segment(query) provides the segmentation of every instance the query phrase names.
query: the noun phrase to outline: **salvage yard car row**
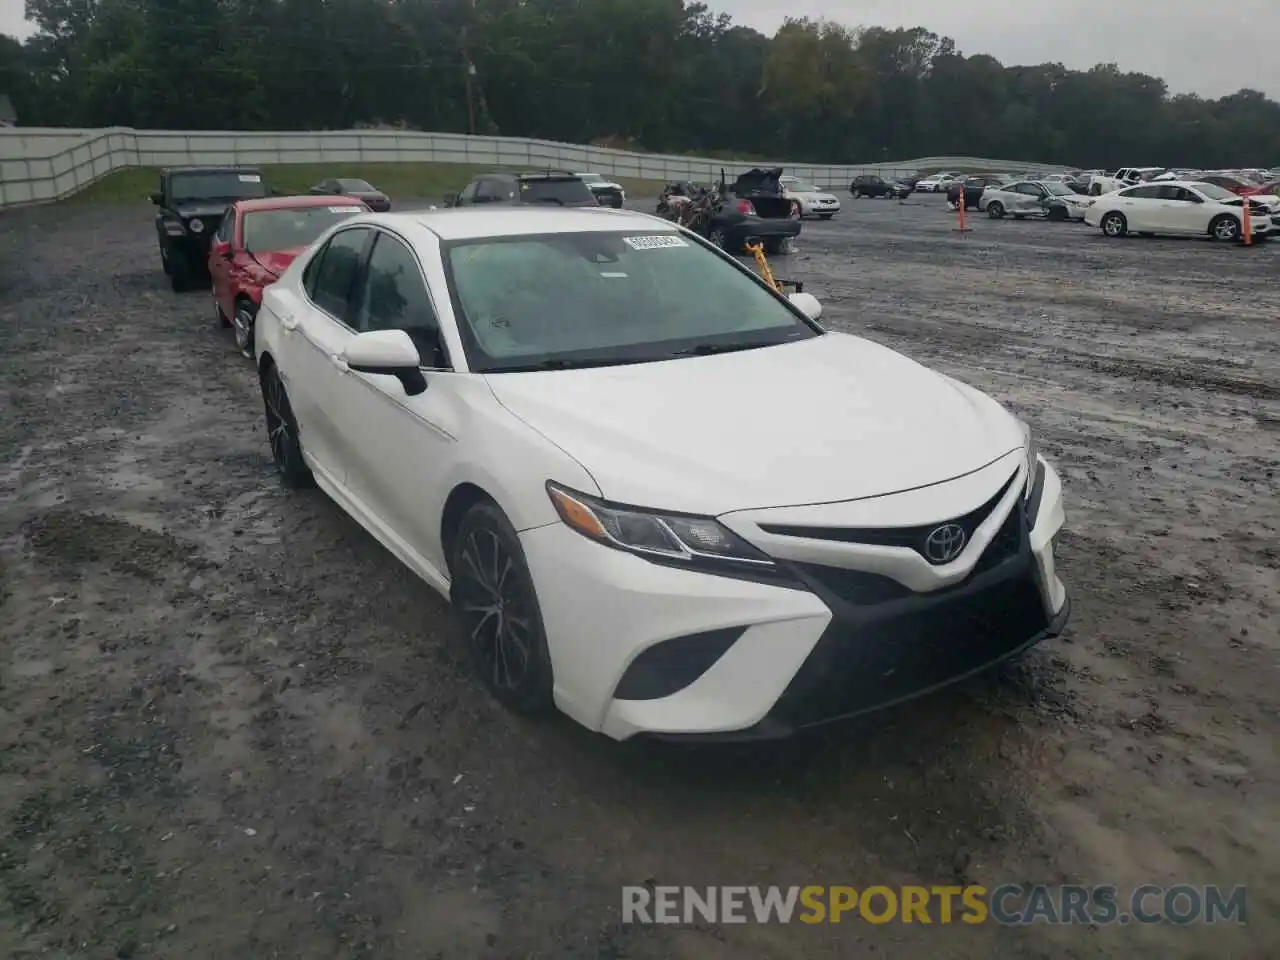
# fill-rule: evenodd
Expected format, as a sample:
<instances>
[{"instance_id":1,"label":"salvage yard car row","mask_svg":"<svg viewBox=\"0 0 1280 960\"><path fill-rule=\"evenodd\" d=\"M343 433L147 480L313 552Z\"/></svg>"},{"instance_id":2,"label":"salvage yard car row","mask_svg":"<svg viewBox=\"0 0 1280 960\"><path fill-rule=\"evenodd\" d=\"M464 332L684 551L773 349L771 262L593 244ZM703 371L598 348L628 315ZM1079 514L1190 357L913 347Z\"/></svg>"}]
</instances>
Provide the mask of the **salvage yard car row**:
<instances>
[{"instance_id":1,"label":"salvage yard car row","mask_svg":"<svg viewBox=\"0 0 1280 960\"><path fill-rule=\"evenodd\" d=\"M232 290L248 291L257 311L236 337L256 362L271 456L286 487L318 486L413 572L454 604L475 675L497 700L520 712L558 708L588 728L619 740L637 736L770 738L913 698L997 663L1062 630L1070 605L1053 561L1063 520L1062 485L1027 425L981 392L862 338L825 329L812 294L783 294L700 233L654 216L584 204L511 202L408 213L374 213L356 200L259 196L233 201L209 252L216 313L224 323ZM747 240L765 219L799 232L775 171L751 171L723 201L777 208L773 218L739 212ZM829 419L840 421L844 443L830 445ZM826 417L795 417L794 410L822 408Z\"/></svg>"}]
</instances>

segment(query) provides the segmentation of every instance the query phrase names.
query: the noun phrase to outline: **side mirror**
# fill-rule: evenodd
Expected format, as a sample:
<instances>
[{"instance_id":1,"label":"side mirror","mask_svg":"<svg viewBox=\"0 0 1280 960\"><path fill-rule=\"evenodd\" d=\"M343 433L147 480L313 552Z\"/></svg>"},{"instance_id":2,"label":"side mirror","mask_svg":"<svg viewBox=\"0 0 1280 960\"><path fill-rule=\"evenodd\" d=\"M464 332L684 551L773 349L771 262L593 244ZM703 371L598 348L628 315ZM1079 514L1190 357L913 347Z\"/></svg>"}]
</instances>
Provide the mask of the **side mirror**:
<instances>
[{"instance_id":1,"label":"side mirror","mask_svg":"<svg viewBox=\"0 0 1280 960\"><path fill-rule=\"evenodd\" d=\"M802 292L789 294L789 301L810 319L816 321L822 316L822 307L820 302L813 294Z\"/></svg>"},{"instance_id":2,"label":"side mirror","mask_svg":"<svg viewBox=\"0 0 1280 960\"><path fill-rule=\"evenodd\" d=\"M459 198L459 194L455 193L448 193L443 196L444 205L447 207L453 207L457 206Z\"/></svg>"},{"instance_id":3,"label":"side mirror","mask_svg":"<svg viewBox=\"0 0 1280 960\"><path fill-rule=\"evenodd\" d=\"M232 248L230 242L226 241L215 241L210 249L213 256L222 258L228 260L232 259Z\"/></svg>"},{"instance_id":4,"label":"side mirror","mask_svg":"<svg viewBox=\"0 0 1280 960\"><path fill-rule=\"evenodd\" d=\"M367 374L393 376L400 380L407 396L413 396L423 393L427 388L427 382L421 370L421 357L409 336L404 330L378 330L358 334L350 341L343 354L343 359L351 371Z\"/></svg>"},{"instance_id":5,"label":"side mirror","mask_svg":"<svg viewBox=\"0 0 1280 960\"><path fill-rule=\"evenodd\" d=\"M150 194L150 199L154 206L162 206L164 202L164 196L162 192L154 192Z\"/></svg>"}]
</instances>

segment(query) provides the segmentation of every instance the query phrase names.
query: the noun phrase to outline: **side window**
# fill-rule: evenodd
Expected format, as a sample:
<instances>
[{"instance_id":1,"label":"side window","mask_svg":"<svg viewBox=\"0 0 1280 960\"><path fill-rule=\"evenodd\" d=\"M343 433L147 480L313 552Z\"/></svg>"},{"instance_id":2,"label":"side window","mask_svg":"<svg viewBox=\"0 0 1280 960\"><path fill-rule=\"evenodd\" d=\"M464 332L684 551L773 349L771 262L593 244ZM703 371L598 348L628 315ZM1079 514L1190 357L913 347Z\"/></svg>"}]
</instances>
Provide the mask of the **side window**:
<instances>
[{"instance_id":1,"label":"side window","mask_svg":"<svg viewBox=\"0 0 1280 960\"><path fill-rule=\"evenodd\" d=\"M473 202L478 191L479 181L473 180L461 191L458 198L458 203L463 204Z\"/></svg>"},{"instance_id":2,"label":"side window","mask_svg":"<svg viewBox=\"0 0 1280 960\"><path fill-rule=\"evenodd\" d=\"M321 254L309 264L304 278L309 294L316 305L338 319L343 320L347 317L349 303L361 261L361 255L369 234L367 229L357 228L340 232L332 237Z\"/></svg>"},{"instance_id":3,"label":"side window","mask_svg":"<svg viewBox=\"0 0 1280 960\"><path fill-rule=\"evenodd\" d=\"M1160 200L1190 202L1190 195L1181 187L1164 185L1158 188L1157 196Z\"/></svg>"},{"instance_id":4,"label":"side window","mask_svg":"<svg viewBox=\"0 0 1280 960\"><path fill-rule=\"evenodd\" d=\"M1022 195L1035 196L1040 196L1040 191L1034 184L1028 183L1020 183L1015 186L1014 191Z\"/></svg>"},{"instance_id":5,"label":"side window","mask_svg":"<svg viewBox=\"0 0 1280 960\"><path fill-rule=\"evenodd\" d=\"M480 202L495 202L498 198L498 182L491 178L483 178L478 181L478 187L476 195L476 200Z\"/></svg>"},{"instance_id":6,"label":"side window","mask_svg":"<svg viewBox=\"0 0 1280 960\"><path fill-rule=\"evenodd\" d=\"M1127 190L1123 191L1121 195L1127 198L1150 199L1155 199L1159 197L1162 188L1157 185L1144 185L1131 188Z\"/></svg>"},{"instance_id":7,"label":"side window","mask_svg":"<svg viewBox=\"0 0 1280 960\"><path fill-rule=\"evenodd\" d=\"M425 366L443 366L444 358L439 355L439 326L419 264L411 251L403 242L386 233L379 233L370 256L364 282L359 292L353 324L359 332L400 329L410 335Z\"/></svg>"}]
</instances>

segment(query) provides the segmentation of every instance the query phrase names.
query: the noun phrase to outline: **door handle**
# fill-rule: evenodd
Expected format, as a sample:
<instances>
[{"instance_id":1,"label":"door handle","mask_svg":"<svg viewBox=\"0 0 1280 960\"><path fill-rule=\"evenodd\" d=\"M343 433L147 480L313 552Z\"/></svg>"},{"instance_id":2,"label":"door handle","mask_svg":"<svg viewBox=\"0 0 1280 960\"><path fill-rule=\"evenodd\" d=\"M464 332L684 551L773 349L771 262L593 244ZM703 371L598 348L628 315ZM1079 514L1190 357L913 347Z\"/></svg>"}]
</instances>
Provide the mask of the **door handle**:
<instances>
[{"instance_id":1,"label":"door handle","mask_svg":"<svg viewBox=\"0 0 1280 960\"><path fill-rule=\"evenodd\" d=\"M341 356L337 354L330 354L330 362L338 369L340 373L347 373L350 369L348 362Z\"/></svg>"},{"instance_id":2,"label":"door handle","mask_svg":"<svg viewBox=\"0 0 1280 960\"><path fill-rule=\"evenodd\" d=\"M287 332L291 332L297 329L299 322L294 316L290 315L281 317L280 322L283 329Z\"/></svg>"}]
</instances>

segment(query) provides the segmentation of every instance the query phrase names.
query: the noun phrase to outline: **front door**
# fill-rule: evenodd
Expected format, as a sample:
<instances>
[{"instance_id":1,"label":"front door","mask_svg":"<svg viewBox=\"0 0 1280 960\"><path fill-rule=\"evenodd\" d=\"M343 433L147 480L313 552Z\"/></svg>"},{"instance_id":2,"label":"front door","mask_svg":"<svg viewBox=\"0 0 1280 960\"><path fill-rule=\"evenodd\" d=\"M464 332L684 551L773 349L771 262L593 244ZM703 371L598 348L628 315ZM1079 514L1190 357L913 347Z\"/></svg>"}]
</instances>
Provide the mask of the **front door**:
<instances>
[{"instance_id":1,"label":"front door","mask_svg":"<svg viewBox=\"0 0 1280 960\"><path fill-rule=\"evenodd\" d=\"M235 310L231 279L231 262L224 257L212 255L212 246L209 264L213 297L223 316L228 320L233 319ZM214 245L224 242L233 244L237 219L235 206L229 206L213 239Z\"/></svg>"},{"instance_id":2,"label":"front door","mask_svg":"<svg viewBox=\"0 0 1280 960\"><path fill-rule=\"evenodd\" d=\"M352 443L345 481L348 490L384 529L442 574L447 568L440 539L440 525L456 438L462 421L456 391L461 374L451 372L443 350L437 314L421 267L410 245L394 234L379 230L353 301L351 324L358 332L403 329L418 348L428 386L423 393L409 397L395 376L346 371L337 382L333 407L336 426Z\"/></svg>"}]
</instances>

